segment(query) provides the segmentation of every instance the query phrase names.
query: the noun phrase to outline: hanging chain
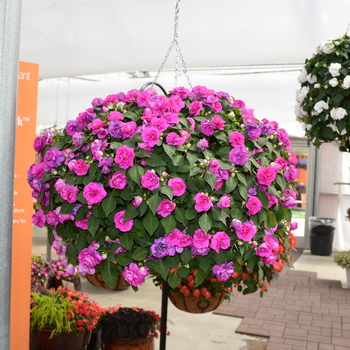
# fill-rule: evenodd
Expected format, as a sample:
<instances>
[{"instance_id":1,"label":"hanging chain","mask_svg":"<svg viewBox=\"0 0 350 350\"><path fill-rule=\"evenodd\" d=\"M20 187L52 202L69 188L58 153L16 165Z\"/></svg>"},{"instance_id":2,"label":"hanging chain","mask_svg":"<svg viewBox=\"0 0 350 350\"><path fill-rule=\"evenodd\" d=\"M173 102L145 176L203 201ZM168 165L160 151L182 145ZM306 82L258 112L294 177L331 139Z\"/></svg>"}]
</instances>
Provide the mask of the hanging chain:
<instances>
[{"instance_id":1,"label":"hanging chain","mask_svg":"<svg viewBox=\"0 0 350 350\"><path fill-rule=\"evenodd\" d=\"M156 82L159 77L174 45L175 45L175 87L177 86L178 82L178 64L179 58L181 59L182 67L183 67L183 71L187 79L188 86L192 89L192 85L188 74L186 65L180 48L178 43L179 23L179 8L180 0L177 0L176 7L175 6L174 32L173 39L169 48L159 69L157 73L153 82L153 84Z\"/></svg>"}]
</instances>

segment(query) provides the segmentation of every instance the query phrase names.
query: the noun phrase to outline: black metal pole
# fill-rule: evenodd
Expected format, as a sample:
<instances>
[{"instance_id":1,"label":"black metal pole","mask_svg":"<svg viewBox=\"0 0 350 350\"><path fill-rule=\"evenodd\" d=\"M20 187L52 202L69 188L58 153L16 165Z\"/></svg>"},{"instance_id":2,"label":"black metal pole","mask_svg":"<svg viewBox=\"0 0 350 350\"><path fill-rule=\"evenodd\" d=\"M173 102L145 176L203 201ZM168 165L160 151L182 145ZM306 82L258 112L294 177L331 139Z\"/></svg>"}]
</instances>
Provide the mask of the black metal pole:
<instances>
[{"instance_id":1,"label":"black metal pole","mask_svg":"<svg viewBox=\"0 0 350 350\"><path fill-rule=\"evenodd\" d=\"M160 334L160 350L166 350L166 341L167 325L167 321L168 301L168 294L169 286L166 280L163 284L162 291L162 299L161 316L161 320L160 329L161 327Z\"/></svg>"}]
</instances>

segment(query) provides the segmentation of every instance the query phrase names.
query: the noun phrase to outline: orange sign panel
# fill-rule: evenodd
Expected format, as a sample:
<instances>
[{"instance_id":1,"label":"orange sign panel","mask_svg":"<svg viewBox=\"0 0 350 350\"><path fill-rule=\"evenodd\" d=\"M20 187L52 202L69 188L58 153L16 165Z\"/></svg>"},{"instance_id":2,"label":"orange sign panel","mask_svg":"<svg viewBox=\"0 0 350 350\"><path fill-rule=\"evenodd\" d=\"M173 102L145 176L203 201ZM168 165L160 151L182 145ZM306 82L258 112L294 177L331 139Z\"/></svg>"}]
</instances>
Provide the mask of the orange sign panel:
<instances>
[{"instance_id":1,"label":"orange sign panel","mask_svg":"<svg viewBox=\"0 0 350 350\"><path fill-rule=\"evenodd\" d=\"M32 239L32 226L31 219L33 212L33 200L31 194L31 190L27 182L27 170L29 166L35 162L35 153L33 147L33 143L35 138L38 88L38 81L39 65L32 63L20 62L19 67L16 124L15 158L14 179L13 233L12 234L12 268L11 291L10 350L29 350L29 323L30 301L31 269Z\"/></svg>"}]
</instances>

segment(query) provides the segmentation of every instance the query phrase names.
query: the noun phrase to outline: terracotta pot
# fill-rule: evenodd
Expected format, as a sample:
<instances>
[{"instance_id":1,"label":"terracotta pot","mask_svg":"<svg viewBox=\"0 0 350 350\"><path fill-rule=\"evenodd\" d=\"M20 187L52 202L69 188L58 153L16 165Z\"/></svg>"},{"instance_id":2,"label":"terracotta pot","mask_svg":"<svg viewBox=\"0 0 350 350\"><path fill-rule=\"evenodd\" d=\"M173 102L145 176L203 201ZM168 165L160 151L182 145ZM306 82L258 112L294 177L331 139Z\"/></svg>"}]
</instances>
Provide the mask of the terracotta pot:
<instances>
[{"instance_id":1,"label":"terracotta pot","mask_svg":"<svg viewBox=\"0 0 350 350\"><path fill-rule=\"evenodd\" d=\"M34 330L30 335L30 350L86 350L91 336L91 332L85 332L77 335L75 332L69 333L63 332L50 338L51 336L52 330Z\"/></svg>"},{"instance_id":2,"label":"terracotta pot","mask_svg":"<svg viewBox=\"0 0 350 350\"><path fill-rule=\"evenodd\" d=\"M103 345L102 349L105 350L154 350L154 339L152 336L151 338L129 339L124 339L110 338L110 339L107 343Z\"/></svg>"},{"instance_id":3,"label":"terracotta pot","mask_svg":"<svg viewBox=\"0 0 350 350\"><path fill-rule=\"evenodd\" d=\"M63 285L65 287L69 289L77 291L81 291L81 281L79 277L75 277L72 281L64 280L58 280L54 277L50 277L48 280L47 284L47 288L53 288L57 289L58 287Z\"/></svg>"},{"instance_id":4,"label":"terracotta pot","mask_svg":"<svg viewBox=\"0 0 350 350\"><path fill-rule=\"evenodd\" d=\"M180 297L179 293L172 291L174 290L169 290L169 298L176 308L186 312L193 313L205 313L210 312L214 310L221 305L224 300L225 293L222 293L220 297L215 297L207 298L203 303L200 297L189 296L185 296L184 297L182 293L183 298Z\"/></svg>"},{"instance_id":5,"label":"terracotta pot","mask_svg":"<svg viewBox=\"0 0 350 350\"><path fill-rule=\"evenodd\" d=\"M121 274L117 276L117 280L113 288L110 288L103 279L102 274L102 273L98 271L94 273L96 274L90 275L86 275L86 279L93 285L97 287L106 289L111 290L123 290L128 288L131 286L125 280Z\"/></svg>"}]
</instances>

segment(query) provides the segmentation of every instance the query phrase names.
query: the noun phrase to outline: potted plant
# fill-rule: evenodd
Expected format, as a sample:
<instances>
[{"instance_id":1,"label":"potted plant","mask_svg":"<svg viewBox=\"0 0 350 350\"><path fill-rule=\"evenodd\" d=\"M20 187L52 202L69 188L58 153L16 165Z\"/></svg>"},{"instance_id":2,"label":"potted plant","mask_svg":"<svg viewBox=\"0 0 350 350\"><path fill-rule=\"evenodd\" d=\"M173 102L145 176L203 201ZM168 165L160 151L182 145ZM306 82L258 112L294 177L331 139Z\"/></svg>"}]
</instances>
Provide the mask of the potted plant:
<instances>
[{"instance_id":1,"label":"potted plant","mask_svg":"<svg viewBox=\"0 0 350 350\"><path fill-rule=\"evenodd\" d=\"M85 350L90 338L91 332L95 327L104 309L97 303L89 299L87 295L74 291L65 288L61 286L57 290L53 289L48 290L44 288L36 289L31 292L30 325L31 334L30 337L30 350L39 350L43 348L53 350L60 349Z\"/></svg>"},{"instance_id":2,"label":"potted plant","mask_svg":"<svg viewBox=\"0 0 350 350\"><path fill-rule=\"evenodd\" d=\"M67 272L67 259L62 259L51 259L48 263L49 270L48 273L49 276L47 286L49 288L56 288L63 285L64 287L78 291L82 290L81 289L81 284L80 277L83 275L73 268L73 271Z\"/></svg>"},{"instance_id":3,"label":"potted plant","mask_svg":"<svg viewBox=\"0 0 350 350\"><path fill-rule=\"evenodd\" d=\"M139 349L150 350L154 348L154 338L158 336L158 331L160 324L160 317L155 311L147 311L142 308L136 307L118 307L108 309L102 317L101 326L101 338L104 346L104 350L116 350L120 349L129 350L135 350Z\"/></svg>"},{"instance_id":4,"label":"potted plant","mask_svg":"<svg viewBox=\"0 0 350 350\"><path fill-rule=\"evenodd\" d=\"M349 140L350 130L349 117L350 119L350 74L348 62L349 58L349 51L350 37L346 34L338 38L329 40L319 45L311 58L305 60L305 65L298 78L301 87L296 96L296 106L295 110L297 118L303 125L305 129L305 133L309 141L318 147L324 142L330 142L337 141L340 151L346 152L350 152L350 144Z\"/></svg>"},{"instance_id":5,"label":"potted plant","mask_svg":"<svg viewBox=\"0 0 350 350\"><path fill-rule=\"evenodd\" d=\"M71 264L84 274L93 274L98 270L107 284L112 287L121 272L126 280L136 291L150 273L161 276L173 290L196 269L195 285L199 286L213 275L223 281L233 277L243 293L263 292L262 285L278 277L276 266L290 265L289 239L288 234L296 225L292 222L291 209L296 203L295 181L298 177L297 158L290 150L291 144L286 132L275 122L255 119L253 110L246 107L243 101L234 99L226 93L212 90L202 86L197 86L190 90L178 86L164 96L158 95L154 87L142 91L136 90L94 99L91 107L81 113L58 134L47 132L36 139L34 145L39 161L28 169L28 181L39 204L39 208L33 216L33 223L40 227L46 225L53 233L50 237L54 249L61 254L65 254Z\"/></svg>"},{"instance_id":6,"label":"potted plant","mask_svg":"<svg viewBox=\"0 0 350 350\"><path fill-rule=\"evenodd\" d=\"M31 260L31 289L38 288L45 286L47 280L49 276L49 268L47 263L45 259L38 255L33 254Z\"/></svg>"},{"instance_id":7,"label":"potted plant","mask_svg":"<svg viewBox=\"0 0 350 350\"><path fill-rule=\"evenodd\" d=\"M341 267L346 270L347 281L347 285L350 286L350 251L342 251L334 255L334 262Z\"/></svg>"}]
</instances>

